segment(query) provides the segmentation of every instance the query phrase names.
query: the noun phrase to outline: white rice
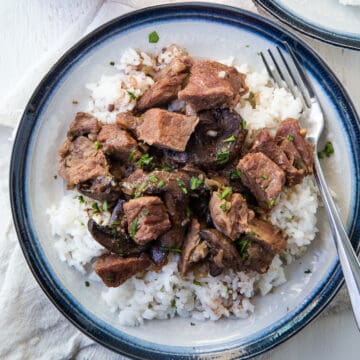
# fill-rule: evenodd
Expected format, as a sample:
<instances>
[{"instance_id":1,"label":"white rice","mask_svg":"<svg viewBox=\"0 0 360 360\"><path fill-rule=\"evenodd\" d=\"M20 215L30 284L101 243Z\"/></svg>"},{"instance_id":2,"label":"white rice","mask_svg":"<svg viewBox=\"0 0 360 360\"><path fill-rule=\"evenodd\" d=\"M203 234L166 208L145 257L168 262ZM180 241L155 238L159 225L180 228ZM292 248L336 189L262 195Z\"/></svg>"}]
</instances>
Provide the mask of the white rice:
<instances>
[{"instance_id":1,"label":"white rice","mask_svg":"<svg viewBox=\"0 0 360 360\"><path fill-rule=\"evenodd\" d=\"M290 189L286 189L279 197L276 204L269 217L270 221L281 228L288 235L287 250L280 256L275 256L268 272L262 275L252 272L248 273L229 270L217 277L206 276L202 277L191 272L184 279L177 270L177 257L173 254L168 264L158 271L148 271L133 277L117 288L104 288L101 295L111 311L117 314L121 325L135 326L141 324L146 320L171 318L175 316L187 317L197 321L216 320L222 317L246 318L254 312L254 306L250 300L259 292L263 297L274 288L286 282L284 267L295 257L301 256L315 237L317 231L316 218L318 203L317 191L312 178L307 176L302 183ZM115 114L120 111L128 111L134 108L136 101L132 100L128 90L138 98L154 81L140 69L144 66L159 69L169 62L182 49L172 46L158 56L156 65L155 58L141 52L130 49L124 53L116 67L118 74L111 76L104 76L96 83L86 85L91 93L87 111L92 113L102 121L111 123L115 121ZM89 217L106 224L109 218L109 213L93 215L91 208L93 200L84 198L85 202L81 204L75 192L68 192L59 203L47 210L53 235L56 239L55 246L61 260L83 273L91 273L91 262L105 251L89 234L86 227ZM256 105L255 109L246 98L241 100L235 108L245 120L252 135L259 129L267 127L274 131L283 119L287 117L300 118L301 103L285 90L273 87L265 71L261 73L254 72L246 65L240 65L239 70L246 73L249 91L255 95ZM115 111L109 113L107 106L114 103ZM231 58L223 62L231 65L235 59Z\"/></svg>"}]
</instances>

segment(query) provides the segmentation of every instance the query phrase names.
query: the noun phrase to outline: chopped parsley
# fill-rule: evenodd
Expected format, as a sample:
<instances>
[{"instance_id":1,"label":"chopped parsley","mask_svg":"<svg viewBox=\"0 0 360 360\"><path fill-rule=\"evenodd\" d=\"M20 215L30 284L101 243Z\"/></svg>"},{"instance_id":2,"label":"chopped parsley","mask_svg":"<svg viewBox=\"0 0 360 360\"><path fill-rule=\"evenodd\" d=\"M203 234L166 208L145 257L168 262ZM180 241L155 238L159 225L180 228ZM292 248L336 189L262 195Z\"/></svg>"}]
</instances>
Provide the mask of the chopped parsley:
<instances>
[{"instance_id":1,"label":"chopped parsley","mask_svg":"<svg viewBox=\"0 0 360 360\"><path fill-rule=\"evenodd\" d=\"M276 204L275 203L276 199L274 198L273 198L269 200L269 206L272 207Z\"/></svg>"},{"instance_id":2,"label":"chopped parsley","mask_svg":"<svg viewBox=\"0 0 360 360\"><path fill-rule=\"evenodd\" d=\"M247 122L244 120L242 120L241 125L242 129L246 129L247 125Z\"/></svg>"},{"instance_id":3,"label":"chopped parsley","mask_svg":"<svg viewBox=\"0 0 360 360\"><path fill-rule=\"evenodd\" d=\"M132 162L136 153L136 149L134 149L130 151L128 158L128 162Z\"/></svg>"},{"instance_id":4,"label":"chopped parsley","mask_svg":"<svg viewBox=\"0 0 360 360\"><path fill-rule=\"evenodd\" d=\"M230 153L229 149L225 149L225 150L220 151L216 154L216 158L217 162L221 165L225 164L229 161L230 157Z\"/></svg>"},{"instance_id":5,"label":"chopped parsley","mask_svg":"<svg viewBox=\"0 0 360 360\"><path fill-rule=\"evenodd\" d=\"M114 282L114 277L110 276L108 277L106 277L105 280L109 282Z\"/></svg>"},{"instance_id":6,"label":"chopped parsley","mask_svg":"<svg viewBox=\"0 0 360 360\"><path fill-rule=\"evenodd\" d=\"M291 142L294 140L294 136L290 134L289 133L286 137L287 140Z\"/></svg>"},{"instance_id":7,"label":"chopped parsley","mask_svg":"<svg viewBox=\"0 0 360 360\"><path fill-rule=\"evenodd\" d=\"M97 141L95 141L94 143L94 147L96 150L100 150L99 149L101 146L101 144Z\"/></svg>"},{"instance_id":8,"label":"chopped parsley","mask_svg":"<svg viewBox=\"0 0 360 360\"><path fill-rule=\"evenodd\" d=\"M135 100L136 98L136 97L133 92L129 91L127 91L128 94L131 100Z\"/></svg>"},{"instance_id":9,"label":"chopped parsley","mask_svg":"<svg viewBox=\"0 0 360 360\"><path fill-rule=\"evenodd\" d=\"M81 227L82 226L85 226L84 222L80 222Z\"/></svg>"},{"instance_id":10,"label":"chopped parsley","mask_svg":"<svg viewBox=\"0 0 360 360\"><path fill-rule=\"evenodd\" d=\"M118 220L116 220L112 222L111 225L112 226L116 226L120 225L120 221Z\"/></svg>"},{"instance_id":11,"label":"chopped parsley","mask_svg":"<svg viewBox=\"0 0 360 360\"><path fill-rule=\"evenodd\" d=\"M57 175L55 175L52 177L56 180L57 179Z\"/></svg>"},{"instance_id":12,"label":"chopped parsley","mask_svg":"<svg viewBox=\"0 0 360 360\"><path fill-rule=\"evenodd\" d=\"M185 183L180 178L176 178L177 185L180 187L186 186L185 185Z\"/></svg>"},{"instance_id":13,"label":"chopped parsley","mask_svg":"<svg viewBox=\"0 0 360 360\"><path fill-rule=\"evenodd\" d=\"M191 209L187 206L186 205L185 211L185 215L187 218L191 218L192 214L192 213Z\"/></svg>"},{"instance_id":14,"label":"chopped parsley","mask_svg":"<svg viewBox=\"0 0 360 360\"><path fill-rule=\"evenodd\" d=\"M246 48L249 48L250 46L250 44L248 44L247 43Z\"/></svg>"},{"instance_id":15,"label":"chopped parsley","mask_svg":"<svg viewBox=\"0 0 360 360\"><path fill-rule=\"evenodd\" d=\"M219 195L220 199L222 200L226 199L228 195L232 193L232 188L230 187L226 187Z\"/></svg>"},{"instance_id":16,"label":"chopped parsley","mask_svg":"<svg viewBox=\"0 0 360 360\"><path fill-rule=\"evenodd\" d=\"M334 152L334 148L332 143L331 141L327 141L323 150L319 152L318 151L318 156L321 160L322 159L326 156L326 157L330 157Z\"/></svg>"},{"instance_id":17,"label":"chopped parsley","mask_svg":"<svg viewBox=\"0 0 360 360\"><path fill-rule=\"evenodd\" d=\"M236 141L236 137L233 135L223 140L224 143L232 142Z\"/></svg>"},{"instance_id":18,"label":"chopped parsley","mask_svg":"<svg viewBox=\"0 0 360 360\"><path fill-rule=\"evenodd\" d=\"M106 199L102 204L102 207L103 211L107 212L108 210L108 203Z\"/></svg>"},{"instance_id":19,"label":"chopped parsley","mask_svg":"<svg viewBox=\"0 0 360 360\"><path fill-rule=\"evenodd\" d=\"M148 36L148 39L149 43L157 43L159 40L159 36L156 31L151 32Z\"/></svg>"},{"instance_id":20,"label":"chopped parsley","mask_svg":"<svg viewBox=\"0 0 360 360\"><path fill-rule=\"evenodd\" d=\"M114 61L110 61L109 65L110 64L112 66L116 65L115 64L115 62Z\"/></svg>"},{"instance_id":21,"label":"chopped parsley","mask_svg":"<svg viewBox=\"0 0 360 360\"><path fill-rule=\"evenodd\" d=\"M173 169L171 166L167 165L161 165L161 169L165 171L171 172Z\"/></svg>"},{"instance_id":22,"label":"chopped parsley","mask_svg":"<svg viewBox=\"0 0 360 360\"><path fill-rule=\"evenodd\" d=\"M90 282L89 281L85 281L85 285L86 287L90 287Z\"/></svg>"},{"instance_id":23,"label":"chopped parsley","mask_svg":"<svg viewBox=\"0 0 360 360\"><path fill-rule=\"evenodd\" d=\"M190 324L191 326L195 326L196 324L192 322Z\"/></svg>"},{"instance_id":24,"label":"chopped parsley","mask_svg":"<svg viewBox=\"0 0 360 360\"><path fill-rule=\"evenodd\" d=\"M230 179L232 180L236 180L240 179L240 178L242 174L241 170L237 169L230 172Z\"/></svg>"},{"instance_id":25,"label":"chopped parsley","mask_svg":"<svg viewBox=\"0 0 360 360\"><path fill-rule=\"evenodd\" d=\"M246 254L246 250L250 243L248 240L245 239L238 242L238 249L241 257L244 258Z\"/></svg>"},{"instance_id":26,"label":"chopped parsley","mask_svg":"<svg viewBox=\"0 0 360 360\"><path fill-rule=\"evenodd\" d=\"M138 169L139 168L140 168L144 165L150 165L153 160L153 156L152 158L149 154L145 153L146 154L143 154L137 162Z\"/></svg>"},{"instance_id":27,"label":"chopped parsley","mask_svg":"<svg viewBox=\"0 0 360 360\"><path fill-rule=\"evenodd\" d=\"M249 234L249 235L257 237L259 237L259 234L254 231L250 231Z\"/></svg>"},{"instance_id":28,"label":"chopped parsley","mask_svg":"<svg viewBox=\"0 0 360 360\"><path fill-rule=\"evenodd\" d=\"M220 205L220 209L224 212L227 212L228 210L226 202L225 202Z\"/></svg>"},{"instance_id":29,"label":"chopped parsley","mask_svg":"<svg viewBox=\"0 0 360 360\"><path fill-rule=\"evenodd\" d=\"M186 187L183 187L181 188L184 194L188 194L188 191Z\"/></svg>"},{"instance_id":30,"label":"chopped parsley","mask_svg":"<svg viewBox=\"0 0 360 360\"><path fill-rule=\"evenodd\" d=\"M161 188L165 186L165 182L162 180L160 180L157 185L157 187Z\"/></svg>"},{"instance_id":31,"label":"chopped parsley","mask_svg":"<svg viewBox=\"0 0 360 360\"><path fill-rule=\"evenodd\" d=\"M149 179L150 182L154 183L158 182L158 178L156 176L152 174L153 175L150 175L148 179Z\"/></svg>"},{"instance_id":32,"label":"chopped parsley","mask_svg":"<svg viewBox=\"0 0 360 360\"><path fill-rule=\"evenodd\" d=\"M147 185L146 183L143 183L137 190L135 193L134 197L137 198L139 198L140 197L142 192L146 189Z\"/></svg>"},{"instance_id":33,"label":"chopped parsley","mask_svg":"<svg viewBox=\"0 0 360 360\"><path fill-rule=\"evenodd\" d=\"M193 280L193 284L198 286L202 286L203 284L195 279Z\"/></svg>"},{"instance_id":34,"label":"chopped parsley","mask_svg":"<svg viewBox=\"0 0 360 360\"><path fill-rule=\"evenodd\" d=\"M307 269L304 271L305 274L309 274L313 272L309 269Z\"/></svg>"},{"instance_id":35,"label":"chopped parsley","mask_svg":"<svg viewBox=\"0 0 360 360\"><path fill-rule=\"evenodd\" d=\"M172 299L171 302L171 307L174 308L176 307L176 299Z\"/></svg>"},{"instance_id":36,"label":"chopped parsley","mask_svg":"<svg viewBox=\"0 0 360 360\"><path fill-rule=\"evenodd\" d=\"M268 175L264 174L260 176L263 178L261 179L267 180L269 178Z\"/></svg>"},{"instance_id":37,"label":"chopped parsley","mask_svg":"<svg viewBox=\"0 0 360 360\"><path fill-rule=\"evenodd\" d=\"M192 177L190 180L190 186L191 190L195 190L199 188L202 185L203 181L203 180L197 177Z\"/></svg>"},{"instance_id":38,"label":"chopped parsley","mask_svg":"<svg viewBox=\"0 0 360 360\"><path fill-rule=\"evenodd\" d=\"M77 196L77 198L81 204L85 203L85 200L83 196L82 195L78 195L80 196Z\"/></svg>"},{"instance_id":39,"label":"chopped parsley","mask_svg":"<svg viewBox=\"0 0 360 360\"><path fill-rule=\"evenodd\" d=\"M98 203L94 202L92 205L92 209L94 210L94 214L100 213L100 209L99 208Z\"/></svg>"},{"instance_id":40,"label":"chopped parsley","mask_svg":"<svg viewBox=\"0 0 360 360\"><path fill-rule=\"evenodd\" d=\"M130 229L129 234L131 238L134 238L136 234L138 225L139 219L137 216L131 223L130 225Z\"/></svg>"}]
</instances>

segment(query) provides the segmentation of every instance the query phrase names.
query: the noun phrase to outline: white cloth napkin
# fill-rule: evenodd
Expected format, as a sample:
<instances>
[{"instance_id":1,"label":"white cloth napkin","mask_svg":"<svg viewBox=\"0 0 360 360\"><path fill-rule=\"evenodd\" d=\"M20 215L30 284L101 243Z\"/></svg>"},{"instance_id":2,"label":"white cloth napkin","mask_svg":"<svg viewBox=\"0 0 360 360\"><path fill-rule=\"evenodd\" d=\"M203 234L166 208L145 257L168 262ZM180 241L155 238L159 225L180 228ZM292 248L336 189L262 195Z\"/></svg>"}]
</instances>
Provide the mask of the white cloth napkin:
<instances>
[{"instance_id":1,"label":"white cloth napkin","mask_svg":"<svg viewBox=\"0 0 360 360\"><path fill-rule=\"evenodd\" d=\"M134 9L173 1L131 0L117 1L73 0L53 1L41 0L19 0L15 2L8 0L3 0L7 13L0 11L0 24L8 21L8 34L4 24L4 44L13 50L14 64L5 61L0 56L0 70L6 65L7 69L2 76L2 80L12 85L6 89L2 88L0 92L2 99L0 107L0 182L0 229L3 235L0 239L0 340L0 359L6 359L112 359L119 358L116 354L100 346L82 334L63 317L46 297L33 278L25 261L18 244L11 217L8 193L8 169L12 144L9 139L35 86L63 52L87 33L105 22ZM218 0L217 2L240 7L256 12L256 8L250 0ZM342 294L330 311L338 310L348 306L346 294ZM12 44L10 36L14 12L19 11L16 24L17 40ZM28 50L25 55L26 40L30 42ZM10 81L13 77L17 81ZM19 58L24 55L28 58Z\"/></svg>"}]
</instances>

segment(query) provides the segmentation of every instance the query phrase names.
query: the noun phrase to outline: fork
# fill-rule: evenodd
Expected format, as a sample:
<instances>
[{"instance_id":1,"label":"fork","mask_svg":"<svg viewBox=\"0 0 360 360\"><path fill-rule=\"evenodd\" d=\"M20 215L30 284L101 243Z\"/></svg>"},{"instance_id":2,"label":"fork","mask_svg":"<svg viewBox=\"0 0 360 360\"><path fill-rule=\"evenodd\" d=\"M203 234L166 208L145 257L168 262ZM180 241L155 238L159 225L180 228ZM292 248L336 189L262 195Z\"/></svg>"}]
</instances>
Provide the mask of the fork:
<instances>
[{"instance_id":1,"label":"fork","mask_svg":"<svg viewBox=\"0 0 360 360\"><path fill-rule=\"evenodd\" d=\"M289 54L291 61L288 61L280 48L276 46L279 57L283 66L281 66L270 49L267 50L268 54L269 62L263 52L259 52L262 60L269 75L273 80L277 84L281 87L285 86L290 90L294 97L298 97L302 100L304 107L308 110L307 133L307 140L314 145L314 176L325 207L341 265L352 305L354 315L358 329L360 330L360 266L359 261L349 239L336 206L328 188L317 154L318 141L324 128L324 115L320 103L313 87L310 81L293 51L285 41L283 44ZM271 61L275 67L270 68Z\"/></svg>"}]
</instances>

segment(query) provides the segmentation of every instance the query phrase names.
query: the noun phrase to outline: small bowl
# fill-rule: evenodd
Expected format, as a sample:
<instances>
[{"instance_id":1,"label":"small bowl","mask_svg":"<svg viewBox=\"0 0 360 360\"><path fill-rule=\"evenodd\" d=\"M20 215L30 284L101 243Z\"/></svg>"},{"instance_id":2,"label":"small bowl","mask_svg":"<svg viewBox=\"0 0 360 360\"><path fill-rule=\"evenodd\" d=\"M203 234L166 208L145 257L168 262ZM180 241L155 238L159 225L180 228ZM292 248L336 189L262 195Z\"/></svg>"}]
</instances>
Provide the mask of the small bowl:
<instances>
[{"instance_id":1,"label":"small bowl","mask_svg":"<svg viewBox=\"0 0 360 360\"><path fill-rule=\"evenodd\" d=\"M258 52L286 41L297 53L315 86L324 108L327 122L324 137L331 136L335 144L334 167L326 166L332 163L327 160L323 163L329 184L337 193L340 209L354 247L358 249L360 236L359 205L359 122L353 106L341 83L318 55L301 40L276 24L255 14L225 6L210 4L191 4L187 3L148 8L122 16L100 27L78 43L63 56L39 84L26 109L18 129L12 155L10 177L12 211L20 243L28 263L38 282L50 299L65 316L84 333L110 349L129 356L146 359L191 359L209 356L223 356L227 358L247 358L263 352L288 339L318 315L336 294L344 281L326 218L320 210L318 225L321 231L304 256L286 268L288 282L266 296L255 298L256 312L248 319L209 321L190 326L190 320L179 318L163 321L155 320L134 328L119 326L115 315L108 310L99 296L102 284L85 287L83 276L60 261L54 248L46 208L60 200L65 191L62 180L55 180L58 147L66 136L66 130L76 111L83 109L88 95L83 85L115 70L108 63L119 57L128 46L158 53L164 45L176 43L186 48L194 56L222 59L235 56L242 62L250 63L256 71L263 68ZM155 44L148 43L148 34L156 29L161 41ZM313 274L304 274L304 270L310 267ZM71 104L75 98L79 105Z\"/></svg>"}]
</instances>

